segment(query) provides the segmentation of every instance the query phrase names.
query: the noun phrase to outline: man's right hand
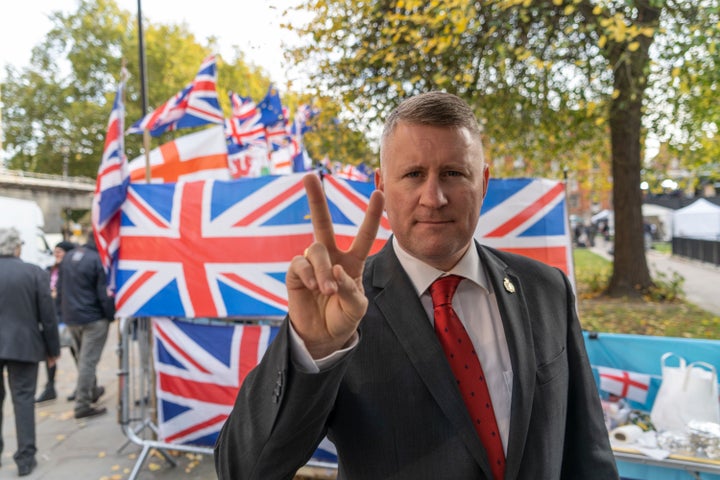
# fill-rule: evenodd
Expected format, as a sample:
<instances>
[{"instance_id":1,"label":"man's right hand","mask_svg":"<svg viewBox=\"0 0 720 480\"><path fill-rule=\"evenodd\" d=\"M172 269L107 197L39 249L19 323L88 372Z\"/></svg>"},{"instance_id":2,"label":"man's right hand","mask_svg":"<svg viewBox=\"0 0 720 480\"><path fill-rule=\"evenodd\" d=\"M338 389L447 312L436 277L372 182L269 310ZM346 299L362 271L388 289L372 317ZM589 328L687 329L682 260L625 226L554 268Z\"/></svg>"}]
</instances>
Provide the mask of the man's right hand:
<instances>
[{"instance_id":1,"label":"man's right hand","mask_svg":"<svg viewBox=\"0 0 720 480\"><path fill-rule=\"evenodd\" d=\"M315 174L308 174L303 179L307 195L315 237L315 242L306 249L304 255L295 257L291 262L286 278L289 306L289 317L294 329L303 340L311 356L316 359L324 357L344 347L353 336L359 323L367 310L368 301L364 294L362 279L364 264L376 237L384 206L384 195L378 191L373 192L362 224L350 248L346 252L337 248L332 221L320 180Z\"/></svg>"}]
</instances>

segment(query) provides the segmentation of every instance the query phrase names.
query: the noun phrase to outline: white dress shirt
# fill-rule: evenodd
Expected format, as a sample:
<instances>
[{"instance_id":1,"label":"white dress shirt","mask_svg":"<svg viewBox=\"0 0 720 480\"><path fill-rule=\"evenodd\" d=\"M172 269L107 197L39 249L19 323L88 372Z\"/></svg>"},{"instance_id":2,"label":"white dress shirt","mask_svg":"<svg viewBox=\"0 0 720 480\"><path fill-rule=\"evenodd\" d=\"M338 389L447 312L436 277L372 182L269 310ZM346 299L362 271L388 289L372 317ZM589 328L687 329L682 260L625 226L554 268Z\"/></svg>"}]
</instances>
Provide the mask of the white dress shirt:
<instances>
[{"instance_id":1,"label":"white dress shirt","mask_svg":"<svg viewBox=\"0 0 720 480\"><path fill-rule=\"evenodd\" d=\"M448 272L443 272L422 262L403 250L393 235L393 248L402 266L412 282L431 323L434 321L432 300L428 290L433 281L446 274L452 274L460 276L467 280L460 283L454 296L452 305L465 328L478 354L486 379L503 445L506 452L509 430L513 375L506 338L495 294L492 290L480 262L479 256L473 243L461 260ZM308 373L317 372L332 365L358 344L357 334L349 346L322 359L313 360L300 338L290 324L291 350L294 360Z\"/></svg>"},{"instance_id":2,"label":"white dress shirt","mask_svg":"<svg viewBox=\"0 0 720 480\"><path fill-rule=\"evenodd\" d=\"M443 272L420 261L404 251L393 236L393 247L400 262L414 286L430 321L434 322L432 299L428 289L435 280L444 275L455 274L467 280L460 283L453 298L452 305L466 330L478 355L486 380L503 445L506 451L509 431L513 375L506 338L495 294L490 286L485 272L481 265L478 253L473 243L458 263L449 272Z\"/></svg>"}]
</instances>

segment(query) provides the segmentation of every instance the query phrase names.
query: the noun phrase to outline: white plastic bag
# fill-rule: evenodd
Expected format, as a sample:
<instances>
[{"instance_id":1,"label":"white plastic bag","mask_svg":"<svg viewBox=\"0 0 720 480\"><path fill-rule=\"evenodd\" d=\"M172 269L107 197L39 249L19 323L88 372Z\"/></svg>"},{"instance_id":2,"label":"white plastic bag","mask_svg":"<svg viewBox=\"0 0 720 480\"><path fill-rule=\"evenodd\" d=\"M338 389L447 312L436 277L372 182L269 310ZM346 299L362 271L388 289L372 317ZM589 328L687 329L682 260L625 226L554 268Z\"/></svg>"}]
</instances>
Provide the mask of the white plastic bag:
<instances>
[{"instance_id":1,"label":"white plastic bag","mask_svg":"<svg viewBox=\"0 0 720 480\"><path fill-rule=\"evenodd\" d=\"M688 423L693 420L698 421L720 423L720 401L718 397L718 383L717 372L714 366L708 363L698 361L687 364L685 359L669 351L661 357L662 373L662 381L651 411L651 419L657 431L672 431L683 432L686 428ZM679 358L679 366L675 367L666 365L667 360L671 357Z\"/></svg>"}]
</instances>

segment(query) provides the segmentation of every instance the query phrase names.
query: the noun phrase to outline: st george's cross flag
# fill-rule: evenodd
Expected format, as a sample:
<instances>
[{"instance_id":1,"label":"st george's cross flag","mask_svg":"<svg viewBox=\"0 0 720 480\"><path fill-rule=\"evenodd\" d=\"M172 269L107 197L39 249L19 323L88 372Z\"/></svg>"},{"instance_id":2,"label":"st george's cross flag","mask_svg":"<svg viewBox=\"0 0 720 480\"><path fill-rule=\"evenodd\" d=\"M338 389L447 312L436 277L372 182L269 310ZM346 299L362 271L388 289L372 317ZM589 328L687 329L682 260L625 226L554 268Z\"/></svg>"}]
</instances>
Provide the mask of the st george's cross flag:
<instances>
[{"instance_id":1,"label":"st george's cross flag","mask_svg":"<svg viewBox=\"0 0 720 480\"><path fill-rule=\"evenodd\" d=\"M651 384L652 376L647 374L640 373L606 367L598 366L596 367L599 377L599 390L642 404L646 403Z\"/></svg>"},{"instance_id":2,"label":"st george's cross flag","mask_svg":"<svg viewBox=\"0 0 720 480\"><path fill-rule=\"evenodd\" d=\"M205 179L213 179L230 180L230 174L228 156L223 126L218 125L183 136L168 142L150 151L149 157L150 169L150 183L169 183ZM134 183L146 183L146 155L140 155L129 162L130 181Z\"/></svg>"},{"instance_id":3,"label":"st george's cross flag","mask_svg":"<svg viewBox=\"0 0 720 480\"><path fill-rule=\"evenodd\" d=\"M121 74L108 124L102 158L98 172L91 210L91 221L96 245L104 268L106 272L110 290L114 290L115 271L117 264L120 238L121 208L125 200L129 179L128 165L124 147L124 120L125 116L124 99L125 82L127 77L127 72L123 67Z\"/></svg>"},{"instance_id":4,"label":"st george's cross flag","mask_svg":"<svg viewBox=\"0 0 720 480\"><path fill-rule=\"evenodd\" d=\"M277 334L277 328L265 325L198 324L165 318L153 318L153 349L156 380L159 438L168 443L213 446L221 428L232 409L239 389L248 373L259 363L268 346Z\"/></svg>"},{"instance_id":5,"label":"st george's cross flag","mask_svg":"<svg viewBox=\"0 0 720 480\"><path fill-rule=\"evenodd\" d=\"M152 136L159 136L166 131L171 131L182 128L196 127L211 124L224 124L224 115L219 103L216 86L217 80L216 56L209 56L203 61L195 78L185 88L159 107L136 122L128 129L126 133L142 133L147 129Z\"/></svg>"}]
</instances>

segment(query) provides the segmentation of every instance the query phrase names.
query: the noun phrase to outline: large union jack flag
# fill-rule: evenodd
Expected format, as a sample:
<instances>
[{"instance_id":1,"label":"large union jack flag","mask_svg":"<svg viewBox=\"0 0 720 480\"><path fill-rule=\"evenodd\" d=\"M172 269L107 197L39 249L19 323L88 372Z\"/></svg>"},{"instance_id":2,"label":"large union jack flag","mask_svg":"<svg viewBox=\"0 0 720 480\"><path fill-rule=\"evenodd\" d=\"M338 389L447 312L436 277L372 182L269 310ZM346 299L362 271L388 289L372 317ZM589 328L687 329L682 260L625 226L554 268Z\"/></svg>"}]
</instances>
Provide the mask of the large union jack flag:
<instances>
[{"instance_id":1,"label":"large union jack flag","mask_svg":"<svg viewBox=\"0 0 720 480\"><path fill-rule=\"evenodd\" d=\"M187 317L280 316L287 311L287 298L284 279L290 260L314 240L301 174L284 176L251 178L225 182L213 180L154 185L131 184L123 210L121 230L122 242L117 278L118 285L116 305L119 316L157 315Z\"/></svg>"},{"instance_id":2,"label":"large union jack flag","mask_svg":"<svg viewBox=\"0 0 720 480\"><path fill-rule=\"evenodd\" d=\"M306 196L301 181L303 174L239 179L234 181L205 181L156 185L131 184L123 207L120 257L118 262L116 305L119 316L224 317L228 316L281 317L287 312L287 296L284 277L291 260L314 240ZM491 181L476 236L480 242L505 250L517 252L559 267L572 277L571 248L565 217L565 197L562 183L548 180L514 179ZM339 247L345 249L349 247L363 219L374 184L367 182L355 182L325 174L323 183ZM390 222L383 216L372 253L377 252L391 235Z\"/></svg>"},{"instance_id":3,"label":"large union jack flag","mask_svg":"<svg viewBox=\"0 0 720 480\"><path fill-rule=\"evenodd\" d=\"M482 244L527 256L559 268L574 280L571 244L567 218L564 182L544 179L517 178L519 179L491 179L474 237Z\"/></svg>"},{"instance_id":4,"label":"large union jack flag","mask_svg":"<svg viewBox=\"0 0 720 480\"><path fill-rule=\"evenodd\" d=\"M173 444L187 444L210 447L214 446L220 431L234 405L237 394L245 378L258 363L277 334L278 327L266 325L206 324L156 317L152 321L154 366L156 378L156 391L158 418L158 433L161 441ZM310 464L337 463L337 455L334 445L325 438L320 444L313 455Z\"/></svg>"},{"instance_id":5,"label":"large union jack flag","mask_svg":"<svg viewBox=\"0 0 720 480\"><path fill-rule=\"evenodd\" d=\"M221 428L232 409L239 389L246 376L257 364L276 335L278 328L265 325L202 325L164 318L153 318L154 354L158 408L158 426L160 438L165 442L172 443L213 446Z\"/></svg>"}]
</instances>

